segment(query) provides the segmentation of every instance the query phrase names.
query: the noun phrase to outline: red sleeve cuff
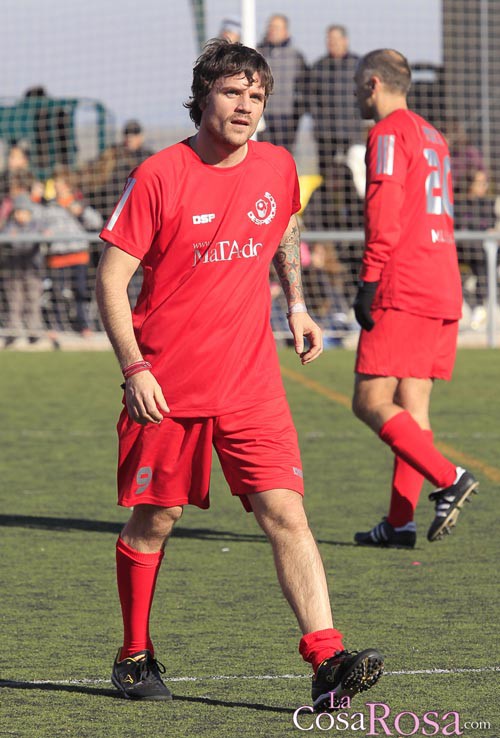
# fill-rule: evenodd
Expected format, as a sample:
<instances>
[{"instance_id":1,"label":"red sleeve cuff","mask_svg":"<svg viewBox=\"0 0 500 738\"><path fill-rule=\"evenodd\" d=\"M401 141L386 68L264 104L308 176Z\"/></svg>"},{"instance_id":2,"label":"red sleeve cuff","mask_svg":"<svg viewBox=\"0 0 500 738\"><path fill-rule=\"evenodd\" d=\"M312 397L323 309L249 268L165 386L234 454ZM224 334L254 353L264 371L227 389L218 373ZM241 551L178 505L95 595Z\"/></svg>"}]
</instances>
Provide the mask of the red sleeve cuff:
<instances>
[{"instance_id":1,"label":"red sleeve cuff","mask_svg":"<svg viewBox=\"0 0 500 738\"><path fill-rule=\"evenodd\" d=\"M380 281L381 273L381 269L377 268L377 267L365 265L363 264L361 268L360 279L365 282L376 282Z\"/></svg>"}]
</instances>

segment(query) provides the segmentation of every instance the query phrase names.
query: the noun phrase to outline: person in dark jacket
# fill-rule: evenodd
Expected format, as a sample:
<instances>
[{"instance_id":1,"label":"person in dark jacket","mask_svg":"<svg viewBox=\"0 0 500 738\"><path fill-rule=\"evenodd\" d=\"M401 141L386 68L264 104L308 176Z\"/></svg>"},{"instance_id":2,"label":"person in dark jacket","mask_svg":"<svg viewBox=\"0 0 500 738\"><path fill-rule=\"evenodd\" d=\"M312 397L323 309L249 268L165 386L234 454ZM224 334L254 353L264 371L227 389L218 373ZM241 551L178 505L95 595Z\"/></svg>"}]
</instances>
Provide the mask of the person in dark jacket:
<instances>
[{"instance_id":1,"label":"person in dark jacket","mask_svg":"<svg viewBox=\"0 0 500 738\"><path fill-rule=\"evenodd\" d=\"M353 92L354 76L359 57L349 51L349 38L345 26L332 25L327 28L326 40L327 54L314 63L310 73L308 89L308 108L314 122L314 132L317 145L319 171L325 180L330 174L337 155L346 153L350 145L363 140L361 126Z\"/></svg>"},{"instance_id":2,"label":"person in dark jacket","mask_svg":"<svg viewBox=\"0 0 500 738\"><path fill-rule=\"evenodd\" d=\"M305 89L307 66L303 54L293 46L289 31L289 22L287 17L281 14L275 14L269 18L264 39L257 49L266 59L272 70L275 83L274 90L267 103L264 119L266 128L259 134L259 140L285 147L292 153L299 121L305 110Z\"/></svg>"},{"instance_id":3,"label":"person in dark jacket","mask_svg":"<svg viewBox=\"0 0 500 738\"><path fill-rule=\"evenodd\" d=\"M495 230L497 217L496 215L497 199L494 194L488 173L484 168L470 169L464 176L466 191L465 195L457 197L454 204L455 226L457 230L476 231L482 231L486 232ZM458 241L457 248L463 282L464 299L471 309L470 327L475 330L485 327L488 291L486 257L482 244L476 241Z\"/></svg>"},{"instance_id":4,"label":"person in dark jacket","mask_svg":"<svg viewBox=\"0 0 500 738\"><path fill-rule=\"evenodd\" d=\"M129 174L134 169L154 152L144 146L144 134L141 124L135 120L130 120L125 125L123 131L123 138L121 142L104 150L98 159L85 165L79 175L79 185L87 201L106 219L110 216L115 205L120 196Z\"/></svg>"}]
</instances>

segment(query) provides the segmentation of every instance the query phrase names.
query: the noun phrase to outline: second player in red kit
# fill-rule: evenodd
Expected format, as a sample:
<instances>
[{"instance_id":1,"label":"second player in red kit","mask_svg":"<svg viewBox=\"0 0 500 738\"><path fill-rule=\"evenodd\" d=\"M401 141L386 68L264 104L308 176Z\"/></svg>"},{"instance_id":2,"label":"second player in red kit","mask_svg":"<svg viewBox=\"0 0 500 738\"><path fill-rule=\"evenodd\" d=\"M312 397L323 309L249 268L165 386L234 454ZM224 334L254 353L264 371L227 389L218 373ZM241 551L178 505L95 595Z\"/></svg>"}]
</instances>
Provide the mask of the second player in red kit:
<instances>
[{"instance_id":1,"label":"second player in red kit","mask_svg":"<svg viewBox=\"0 0 500 738\"><path fill-rule=\"evenodd\" d=\"M435 541L451 530L463 505L479 485L472 474L449 461L434 446L429 416L430 397L434 379L450 379L453 370L462 300L461 285L453 228L453 197L449 151L445 140L438 130L420 116L408 110L406 99L411 84L411 71L405 57L393 50L381 49L368 54L360 60L355 79L357 99L362 117L377 121L369 135L366 156L367 182L365 204L366 242L360 274L361 279L354 307L356 317L362 328L358 345L353 409L357 416L371 427L395 454L390 508L387 516L371 530L355 534L355 541L361 545L414 547L416 541L415 510L425 478L438 488L429 497L435 504L435 515L428 531L428 541Z\"/></svg>"}]
</instances>

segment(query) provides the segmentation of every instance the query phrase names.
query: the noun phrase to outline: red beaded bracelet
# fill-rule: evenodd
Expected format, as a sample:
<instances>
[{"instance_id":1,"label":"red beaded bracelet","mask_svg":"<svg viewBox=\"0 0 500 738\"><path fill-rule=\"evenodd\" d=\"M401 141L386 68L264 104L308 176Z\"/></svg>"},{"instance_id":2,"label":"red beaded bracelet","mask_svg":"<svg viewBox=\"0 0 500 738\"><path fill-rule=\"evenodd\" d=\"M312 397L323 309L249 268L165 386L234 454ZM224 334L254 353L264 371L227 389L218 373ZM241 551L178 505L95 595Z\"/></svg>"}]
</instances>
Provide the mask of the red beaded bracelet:
<instances>
[{"instance_id":1,"label":"red beaded bracelet","mask_svg":"<svg viewBox=\"0 0 500 738\"><path fill-rule=\"evenodd\" d=\"M125 379L126 380L135 374L143 371L147 371L152 369L151 363L145 360L139 360L122 369L122 373Z\"/></svg>"}]
</instances>

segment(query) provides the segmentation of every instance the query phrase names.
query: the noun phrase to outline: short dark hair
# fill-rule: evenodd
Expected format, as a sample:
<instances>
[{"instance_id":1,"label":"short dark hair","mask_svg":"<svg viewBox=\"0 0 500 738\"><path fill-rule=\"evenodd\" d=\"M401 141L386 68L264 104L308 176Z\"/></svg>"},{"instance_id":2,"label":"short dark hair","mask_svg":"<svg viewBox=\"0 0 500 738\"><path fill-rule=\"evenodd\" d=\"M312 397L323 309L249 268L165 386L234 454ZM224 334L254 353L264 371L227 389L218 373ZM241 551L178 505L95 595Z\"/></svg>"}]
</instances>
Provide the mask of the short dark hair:
<instances>
[{"instance_id":1,"label":"short dark hair","mask_svg":"<svg viewBox=\"0 0 500 738\"><path fill-rule=\"evenodd\" d=\"M193 69L193 79L190 100L183 105L189 110L189 115L198 128L202 117L201 107L217 80L222 77L229 77L242 73L251 84L255 73L259 74L264 88L266 101L272 92L274 83L270 67L264 57L256 50L238 43L232 43L225 39L211 39L205 46Z\"/></svg>"},{"instance_id":2,"label":"short dark hair","mask_svg":"<svg viewBox=\"0 0 500 738\"><path fill-rule=\"evenodd\" d=\"M281 19L283 21L287 28L288 28L290 24L289 22L289 18L285 15L281 13L273 13L268 19L268 25L271 20L277 19Z\"/></svg>"},{"instance_id":3,"label":"short dark hair","mask_svg":"<svg viewBox=\"0 0 500 738\"><path fill-rule=\"evenodd\" d=\"M330 32L337 31L345 38L348 38L349 35L346 26L338 24L333 24L329 26L328 25L327 30L328 35Z\"/></svg>"},{"instance_id":4,"label":"short dark hair","mask_svg":"<svg viewBox=\"0 0 500 738\"><path fill-rule=\"evenodd\" d=\"M137 135L142 133L142 127L139 121L135 120L136 119L131 119L126 122L123 129L123 136L132 135Z\"/></svg>"},{"instance_id":5,"label":"short dark hair","mask_svg":"<svg viewBox=\"0 0 500 738\"><path fill-rule=\"evenodd\" d=\"M356 77L362 81L368 82L371 76L377 76L386 86L391 92L401 93L407 95L411 86L411 68L405 56L396 50L390 49L378 49L368 53L360 59L356 72Z\"/></svg>"}]
</instances>

